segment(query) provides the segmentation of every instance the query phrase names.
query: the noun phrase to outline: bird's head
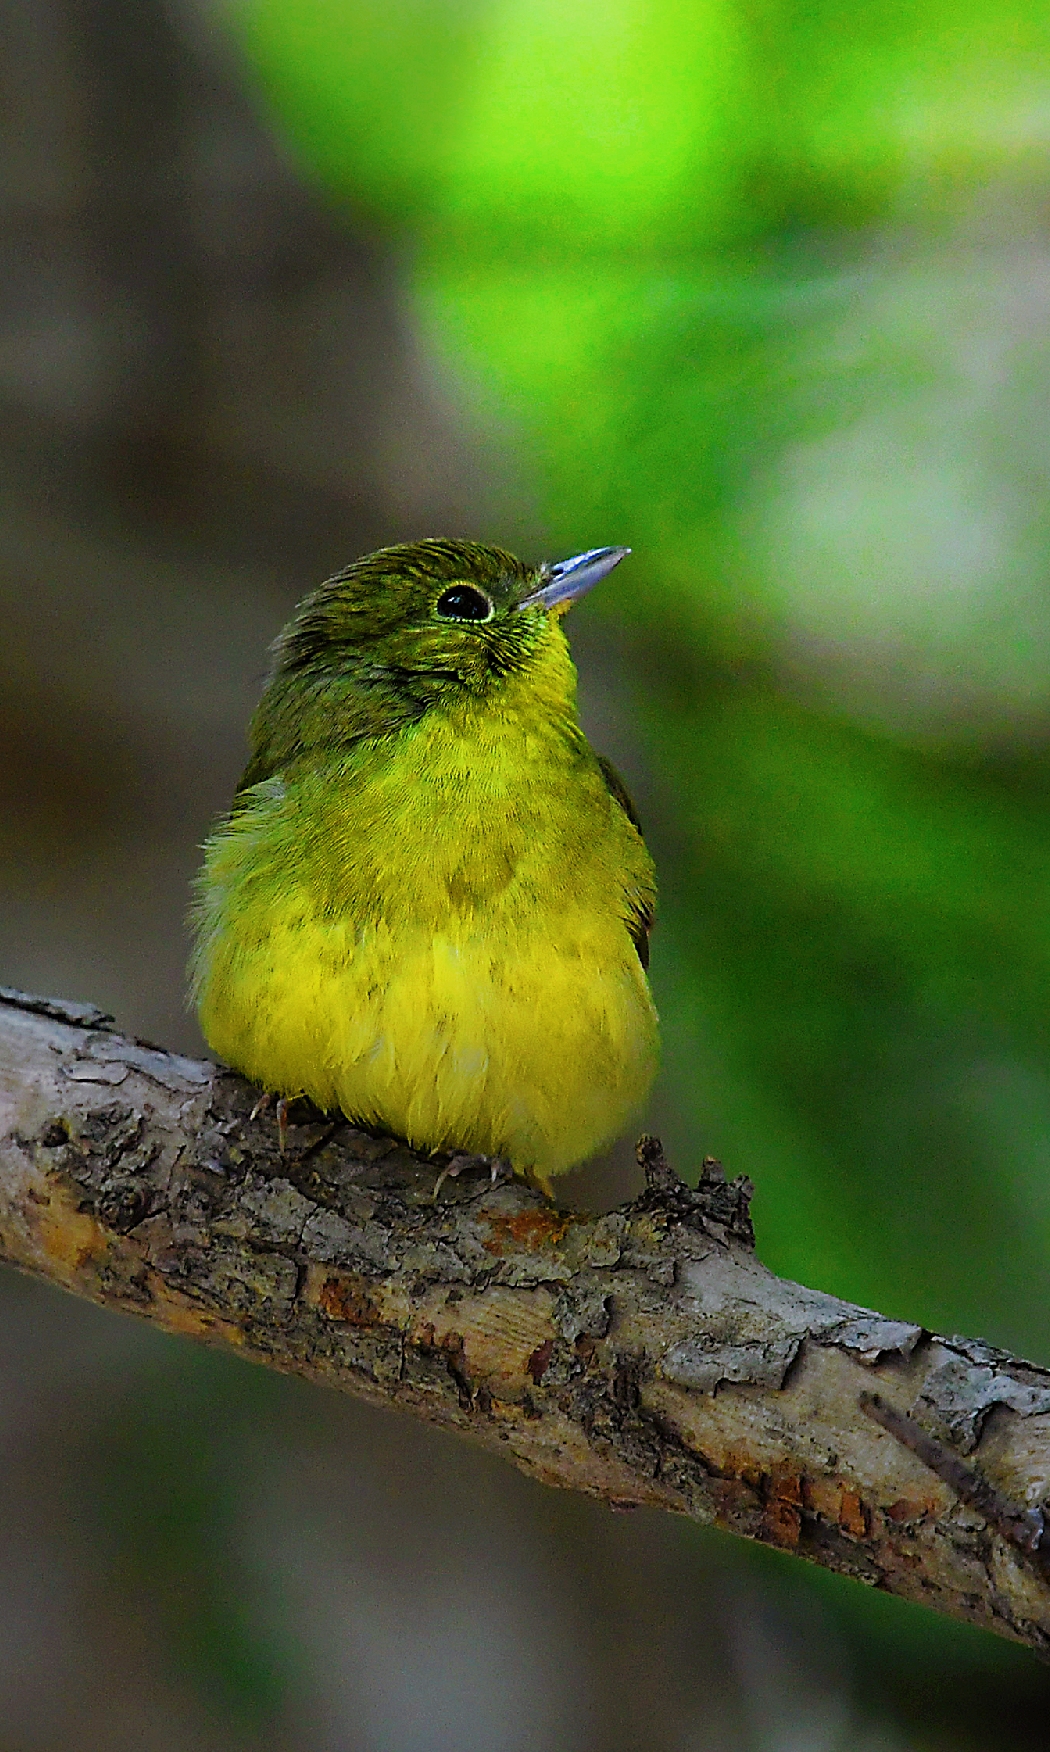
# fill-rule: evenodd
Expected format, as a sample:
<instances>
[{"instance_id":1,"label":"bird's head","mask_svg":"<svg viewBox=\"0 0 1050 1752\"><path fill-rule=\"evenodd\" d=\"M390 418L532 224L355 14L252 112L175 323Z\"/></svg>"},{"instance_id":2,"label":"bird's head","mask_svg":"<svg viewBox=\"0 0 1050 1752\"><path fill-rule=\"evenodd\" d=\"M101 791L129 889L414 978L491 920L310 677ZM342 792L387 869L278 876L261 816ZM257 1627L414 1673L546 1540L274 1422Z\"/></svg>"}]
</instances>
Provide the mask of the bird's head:
<instances>
[{"instance_id":1,"label":"bird's head","mask_svg":"<svg viewBox=\"0 0 1050 1752\"><path fill-rule=\"evenodd\" d=\"M377 685L398 685L427 704L461 691L481 695L513 672L527 668L554 631L555 623L574 602L616 566L629 550L609 547L588 551L558 564L529 566L502 549L465 542L431 539L385 548L356 561L305 599L275 647L279 673L354 670L362 681L371 676Z\"/></svg>"},{"instance_id":2,"label":"bird's head","mask_svg":"<svg viewBox=\"0 0 1050 1752\"><path fill-rule=\"evenodd\" d=\"M465 542L429 539L383 549L357 560L304 599L275 644L273 672L252 724L253 758L242 782L242 790L308 751L395 732L435 707L482 701L520 675L537 705L544 691L555 709L571 709L574 674L558 621L568 608L621 561L630 550L614 547L589 550L561 563L529 566L502 549Z\"/></svg>"}]
</instances>

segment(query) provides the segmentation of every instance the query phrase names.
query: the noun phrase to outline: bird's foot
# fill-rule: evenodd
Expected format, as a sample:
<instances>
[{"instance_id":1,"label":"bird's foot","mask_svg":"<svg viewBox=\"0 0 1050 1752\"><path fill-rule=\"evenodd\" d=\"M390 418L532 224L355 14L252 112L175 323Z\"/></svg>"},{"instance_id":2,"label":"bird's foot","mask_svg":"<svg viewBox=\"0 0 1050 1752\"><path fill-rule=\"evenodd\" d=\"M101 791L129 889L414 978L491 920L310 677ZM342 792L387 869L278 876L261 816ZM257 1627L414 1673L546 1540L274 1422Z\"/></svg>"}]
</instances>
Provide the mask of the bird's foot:
<instances>
[{"instance_id":1,"label":"bird's foot","mask_svg":"<svg viewBox=\"0 0 1050 1752\"><path fill-rule=\"evenodd\" d=\"M437 1176L432 1196L433 1203L437 1202L440 1191L446 1180L457 1179L463 1172L488 1166L490 1175L490 1184L495 1185L498 1181L512 1177L513 1171L510 1164L504 1158L497 1156L491 1158L478 1153L461 1153L453 1156Z\"/></svg>"},{"instance_id":2,"label":"bird's foot","mask_svg":"<svg viewBox=\"0 0 1050 1752\"><path fill-rule=\"evenodd\" d=\"M253 1122L261 1113L274 1106L278 1129L278 1143L279 1153L283 1156L286 1152L288 1124L288 1099L282 1096L275 1100L272 1092L266 1091L260 1097L251 1110L250 1118Z\"/></svg>"}]
</instances>

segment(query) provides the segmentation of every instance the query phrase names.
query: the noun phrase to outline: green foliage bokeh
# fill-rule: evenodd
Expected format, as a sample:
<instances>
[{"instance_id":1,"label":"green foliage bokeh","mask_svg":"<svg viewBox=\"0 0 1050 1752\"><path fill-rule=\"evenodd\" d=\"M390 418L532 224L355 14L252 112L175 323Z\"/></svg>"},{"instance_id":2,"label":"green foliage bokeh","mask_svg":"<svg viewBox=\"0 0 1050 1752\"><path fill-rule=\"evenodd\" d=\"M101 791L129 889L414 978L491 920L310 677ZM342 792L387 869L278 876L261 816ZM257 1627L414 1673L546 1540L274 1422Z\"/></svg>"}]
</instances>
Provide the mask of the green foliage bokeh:
<instances>
[{"instance_id":1,"label":"green foliage bokeh","mask_svg":"<svg viewBox=\"0 0 1050 1752\"><path fill-rule=\"evenodd\" d=\"M1050 650L1041 393L1048 372L1037 321L1017 313L1015 258L1044 178L1050 15L1029 0L789 6L776 0L586 0L240 0L234 24L260 87L304 164L358 215L399 243L420 326L486 411L504 423L552 553L627 540L635 558L587 609L622 636L624 687L648 748L663 899L654 965L680 1153L711 1149L754 1176L763 1256L780 1270L900 1314L1048 1353L1050 833L1046 807Z\"/></svg>"}]
</instances>

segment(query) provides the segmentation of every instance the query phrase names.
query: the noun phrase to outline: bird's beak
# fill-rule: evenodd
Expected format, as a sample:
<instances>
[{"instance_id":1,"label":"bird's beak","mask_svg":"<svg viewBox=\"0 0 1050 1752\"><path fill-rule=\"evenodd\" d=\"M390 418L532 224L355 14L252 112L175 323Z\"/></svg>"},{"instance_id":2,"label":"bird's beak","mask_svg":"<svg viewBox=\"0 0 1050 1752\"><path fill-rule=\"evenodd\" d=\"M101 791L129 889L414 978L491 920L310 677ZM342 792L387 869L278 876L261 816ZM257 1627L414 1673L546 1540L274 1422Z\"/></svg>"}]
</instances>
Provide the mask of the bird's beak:
<instances>
[{"instance_id":1,"label":"bird's beak","mask_svg":"<svg viewBox=\"0 0 1050 1752\"><path fill-rule=\"evenodd\" d=\"M604 547L584 552L544 568L542 584L519 603L519 609L538 607L548 610L559 608L563 611L609 574L632 551L626 547Z\"/></svg>"}]
</instances>

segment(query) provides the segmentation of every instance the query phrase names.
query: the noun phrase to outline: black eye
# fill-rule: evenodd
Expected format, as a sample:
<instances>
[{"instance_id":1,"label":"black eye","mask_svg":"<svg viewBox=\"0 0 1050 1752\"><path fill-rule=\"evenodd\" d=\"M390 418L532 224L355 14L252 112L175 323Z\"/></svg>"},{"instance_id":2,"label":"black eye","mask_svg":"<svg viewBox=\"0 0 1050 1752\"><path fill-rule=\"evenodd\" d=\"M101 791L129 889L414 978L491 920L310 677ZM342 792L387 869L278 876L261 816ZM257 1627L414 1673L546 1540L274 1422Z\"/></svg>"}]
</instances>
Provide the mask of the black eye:
<instances>
[{"instance_id":1,"label":"black eye","mask_svg":"<svg viewBox=\"0 0 1050 1752\"><path fill-rule=\"evenodd\" d=\"M488 621L494 613L492 601L481 591L464 583L452 586L441 595L436 604L436 612L444 618L467 621Z\"/></svg>"}]
</instances>

